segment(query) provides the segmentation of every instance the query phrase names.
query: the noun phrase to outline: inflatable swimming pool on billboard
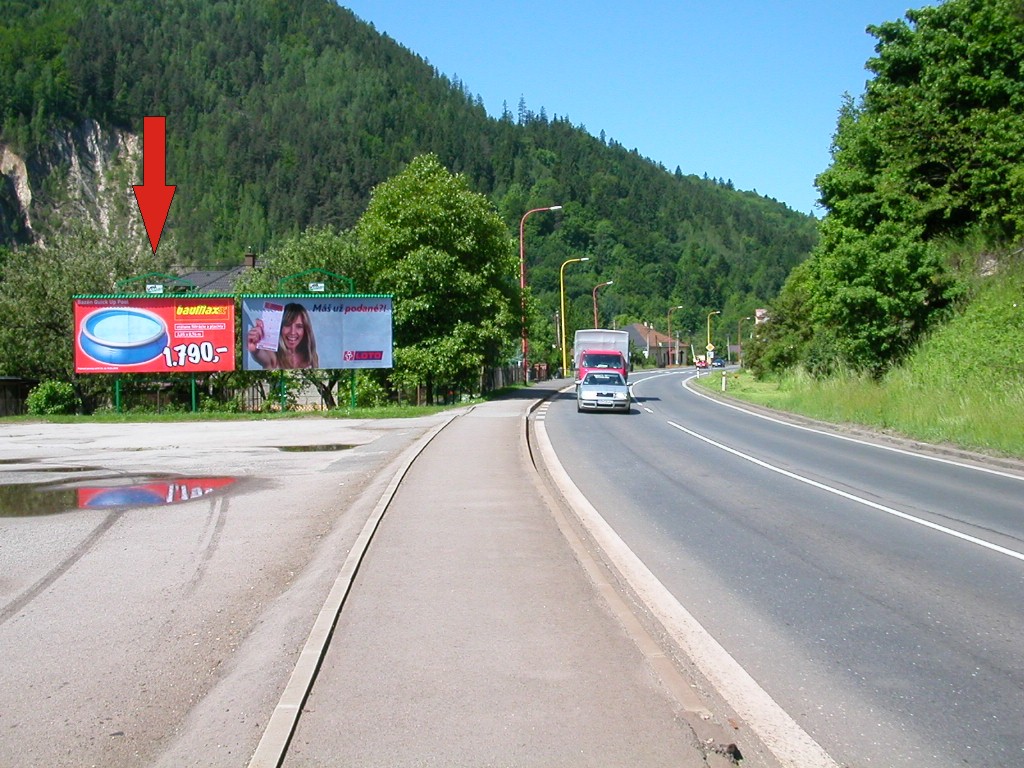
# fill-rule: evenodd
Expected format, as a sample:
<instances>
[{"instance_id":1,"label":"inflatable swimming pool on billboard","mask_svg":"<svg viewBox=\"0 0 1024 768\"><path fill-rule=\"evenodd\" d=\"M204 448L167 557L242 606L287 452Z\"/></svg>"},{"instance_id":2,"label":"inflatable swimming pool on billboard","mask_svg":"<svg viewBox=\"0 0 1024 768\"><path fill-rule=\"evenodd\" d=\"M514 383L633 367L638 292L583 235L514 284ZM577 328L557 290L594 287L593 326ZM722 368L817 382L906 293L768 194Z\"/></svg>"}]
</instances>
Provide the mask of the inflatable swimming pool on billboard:
<instances>
[{"instance_id":1,"label":"inflatable swimming pool on billboard","mask_svg":"<svg viewBox=\"0 0 1024 768\"><path fill-rule=\"evenodd\" d=\"M133 365L147 362L160 355L169 342L169 336L166 324L163 319L154 313L140 308L120 307L100 309L87 315L83 321L79 338L81 349L95 360L121 365Z\"/></svg>"}]
</instances>

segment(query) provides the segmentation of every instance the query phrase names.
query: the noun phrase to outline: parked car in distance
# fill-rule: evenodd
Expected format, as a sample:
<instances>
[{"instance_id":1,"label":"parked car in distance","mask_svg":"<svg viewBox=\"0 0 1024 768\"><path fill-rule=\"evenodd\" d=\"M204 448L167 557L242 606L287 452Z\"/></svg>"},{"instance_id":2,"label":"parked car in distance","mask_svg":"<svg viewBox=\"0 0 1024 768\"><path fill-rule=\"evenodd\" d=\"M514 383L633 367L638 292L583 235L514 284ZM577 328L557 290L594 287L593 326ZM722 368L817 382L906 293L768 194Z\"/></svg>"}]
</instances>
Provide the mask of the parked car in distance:
<instances>
[{"instance_id":1,"label":"parked car in distance","mask_svg":"<svg viewBox=\"0 0 1024 768\"><path fill-rule=\"evenodd\" d=\"M695 360L695 367L699 369L707 368L708 364L707 360L702 357L700 357Z\"/></svg>"},{"instance_id":2,"label":"parked car in distance","mask_svg":"<svg viewBox=\"0 0 1024 768\"><path fill-rule=\"evenodd\" d=\"M724 358L714 358L712 361L712 367L721 368L725 368L725 362Z\"/></svg>"},{"instance_id":3,"label":"parked car in distance","mask_svg":"<svg viewBox=\"0 0 1024 768\"><path fill-rule=\"evenodd\" d=\"M617 411L625 413L629 413L631 400L628 387L622 375L615 371L588 372L578 386L576 394L577 398L577 411Z\"/></svg>"}]
</instances>

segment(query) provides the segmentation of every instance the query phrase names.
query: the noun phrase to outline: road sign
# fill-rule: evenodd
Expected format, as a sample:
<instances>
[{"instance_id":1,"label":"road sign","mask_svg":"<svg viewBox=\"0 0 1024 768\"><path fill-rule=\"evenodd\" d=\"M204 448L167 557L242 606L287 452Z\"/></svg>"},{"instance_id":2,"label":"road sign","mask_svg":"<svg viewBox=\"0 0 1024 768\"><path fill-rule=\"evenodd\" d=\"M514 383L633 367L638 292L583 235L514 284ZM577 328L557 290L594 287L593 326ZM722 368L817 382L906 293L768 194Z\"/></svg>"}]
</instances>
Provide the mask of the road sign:
<instances>
[{"instance_id":1,"label":"road sign","mask_svg":"<svg viewBox=\"0 0 1024 768\"><path fill-rule=\"evenodd\" d=\"M715 350L715 346L714 345L709 343L708 345L707 343L706 349L709 353Z\"/></svg>"}]
</instances>

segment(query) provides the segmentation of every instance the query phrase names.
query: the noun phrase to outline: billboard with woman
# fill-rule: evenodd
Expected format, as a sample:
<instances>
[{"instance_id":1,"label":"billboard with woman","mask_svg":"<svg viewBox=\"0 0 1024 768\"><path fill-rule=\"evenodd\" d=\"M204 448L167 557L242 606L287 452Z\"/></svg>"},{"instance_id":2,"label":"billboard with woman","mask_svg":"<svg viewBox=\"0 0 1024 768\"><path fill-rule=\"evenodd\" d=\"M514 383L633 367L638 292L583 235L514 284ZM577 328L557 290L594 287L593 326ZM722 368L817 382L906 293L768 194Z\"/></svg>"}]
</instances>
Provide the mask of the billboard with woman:
<instances>
[{"instance_id":1,"label":"billboard with woman","mask_svg":"<svg viewBox=\"0 0 1024 768\"><path fill-rule=\"evenodd\" d=\"M301 295L242 295L242 346L243 370L305 369L392 368L392 296L321 295L313 296Z\"/></svg>"}]
</instances>

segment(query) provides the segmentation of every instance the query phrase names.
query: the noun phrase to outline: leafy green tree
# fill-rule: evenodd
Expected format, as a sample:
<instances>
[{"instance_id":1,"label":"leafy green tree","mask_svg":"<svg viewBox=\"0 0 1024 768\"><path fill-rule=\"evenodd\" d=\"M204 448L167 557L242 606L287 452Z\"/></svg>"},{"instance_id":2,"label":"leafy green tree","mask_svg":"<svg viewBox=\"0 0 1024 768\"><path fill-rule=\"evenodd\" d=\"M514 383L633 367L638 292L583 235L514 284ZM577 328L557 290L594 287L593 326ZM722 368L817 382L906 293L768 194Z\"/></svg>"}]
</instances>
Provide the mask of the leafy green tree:
<instances>
[{"instance_id":1,"label":"leafy green tree","mask_svg":"<svg viewBox=\"0 0 1024 768\"><path fill-rule=\"evenodd\" d=\"M1010 239L1023 233L1024 213L1008 204L1022 193L1020 175L1013 172L1024 164L1024 77L1019 64L1024 57L1024 11L1019 0L949 0L936 6L909 11L905 20L889 22L868 29L878 40L878 55L867 63L876 76L868 85L863 102L880 152L879 172L903 203L892 211L895 217L923 225L926 239L979 226L1000 239Z\"/></svg>"},{"instance_id":2,"label":"leafy green tree","mask_svg":"<svg viewBox=\"0 0 1024 768\"><path fill-rule=\"evenodd\" d=\"M310 228L273 246L261 257L258 269L244 271L234 287L240 293L271 293L279 291L297 290L299 286L295 282L284 279L310 271L310 278L320 274L332 292L349 292L349 282L335 280L334 275L350 279L355 292L366 292L359 289L369 284L370 278L361 254L358 250L354 233L349 230L339 232L330 226L321 228Z\"/></svg>"},{"instance_id":3,"label":"leafy green tree","mask_svg":"<svg viewBox=\"0 0 1024 768\"><path fill-rule=\"evenodd\" d=\"M0 315L7 320L0 324L0 373L40 379L75 381L73 350L74 322L72 297L76 294L113 294L119 280L165 269L166 251L161 249L159 258L149 250L119 239L110 239L93 229L75 225L68 234L57 234L45 246L36 245L14 250L0 264ZM90 385L78 380L80 389L88 390Z\"/></svg>"},{"instance_id":4,"label":"leafy green tree","mask_svg":"<svg viewBox=\"0 0 1024 768\"><path fill-rule=\"evenodd\" d=\"M416 157L402 173L375 188L368 208L356 227L371 282L371 292L394 294L394 381L402 386L426 386L429 393L437 386L451 385L465 389L475 389L483 366L498 364L510 356L519 325L519 292L515 277L518 264L514 244L498 214L485 197L470 190L465 177L449 173L434 154Z\"/></svg>"},{"instance_id":5,"label":"leafy green tree","mask_svg":"<svg viewBox=\"0 0 1024 768\"><path fill-rule=\"evenodd\" d=\"M869 233L842 226L838 221L823 222L822 250L807 263L814 278L810 294L810 321L815 330L836 338L837 362L856 370L867 370L877 376L904 357L938 315L949 307L959 290L955 279L945 270L936 248L923 241L920 230L894 221L884 221ZM827 366L817 365L821 371L827 373Z\"/></svg>"},{"instance_id":6,"label":"leafy green tree","mask_svg":"<svg viewBox=\"0 0 1024 768\"><path fill-rule=\"evenodd\" d=\"M812 278L809 262L805 262L793 270L772 306L769 320L755 328L753 342L744 345L744 365L751 369L755 376L762 377L770 373L793 368L806 356L806 352L813 337L813 330L810 324Z\"/></svg>"},{"instance_id":7,"label":"leafy green tree","mask_svg":"<svg viewBox=\"0 0 1024 768\"><path fill-rule=\"evenodd\" d=\"M1024 120L1024 17L1019 0L948 0L942 4L908 12L905 19L868 28L879 42L868 66L875 74L859 104L848 97L841 110L832 148L832 165L816 179L827 214L820 228L820 240L806 269L791 275L774 314L779 327L766 335L787 349L766 349L760 361L769 367L794 361L823 374L840 364L879 375L905 357L928 329L945 317L964 289L941 256L943 243L981 236L995 244L1012 241L1024 234L1024 217L1019 203L1024 199ZM796 345L786 317L792 297L800 295L812 336Z\"/></svg>"}]
</instances>

